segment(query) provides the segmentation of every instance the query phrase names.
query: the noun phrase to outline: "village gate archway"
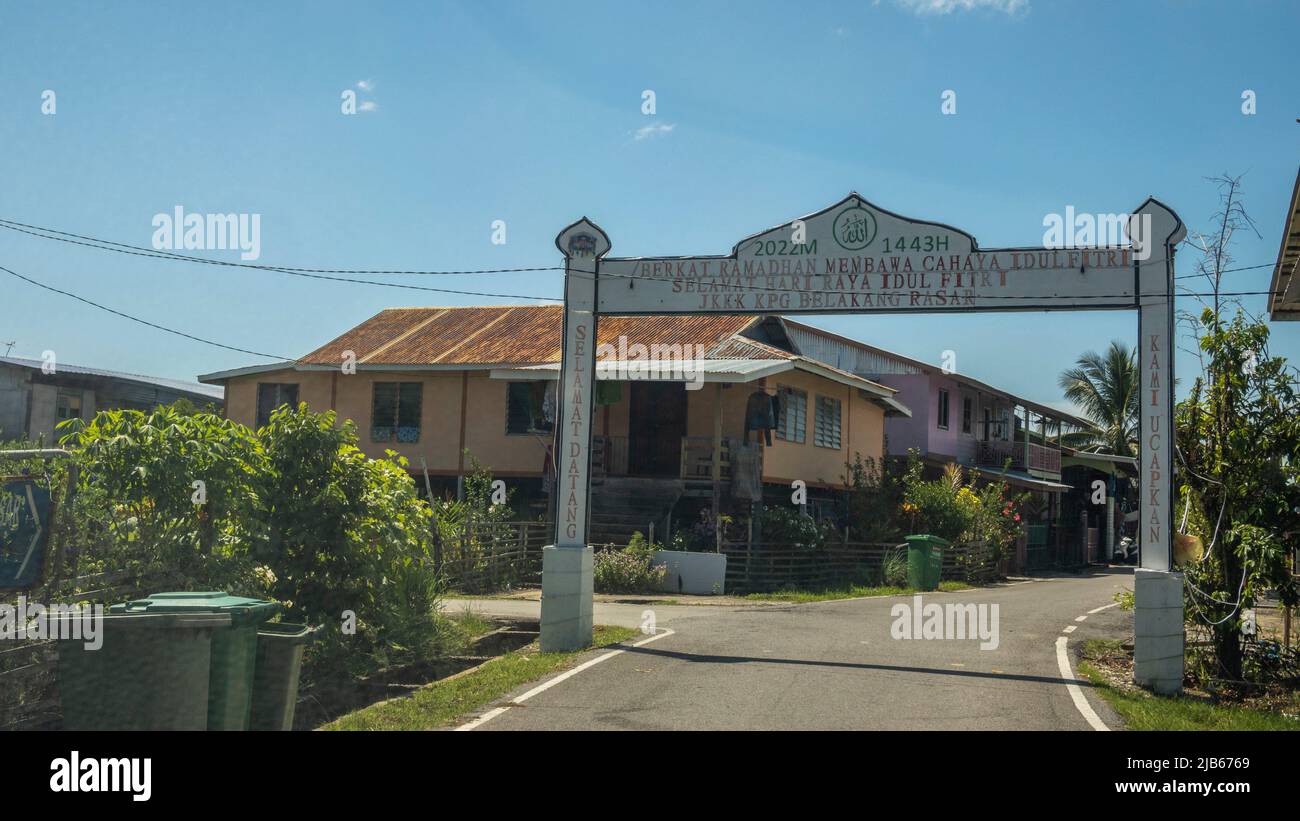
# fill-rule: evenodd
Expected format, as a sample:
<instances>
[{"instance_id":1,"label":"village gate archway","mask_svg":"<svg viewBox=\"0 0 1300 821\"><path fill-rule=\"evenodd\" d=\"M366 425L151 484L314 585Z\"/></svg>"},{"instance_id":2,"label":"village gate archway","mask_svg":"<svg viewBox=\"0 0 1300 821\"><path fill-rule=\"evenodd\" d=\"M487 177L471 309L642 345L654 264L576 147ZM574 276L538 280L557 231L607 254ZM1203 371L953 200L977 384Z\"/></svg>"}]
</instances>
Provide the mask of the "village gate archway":
<instances>
[{"instance_id":1,"label":"village gate archway","mask_svg":"<svg viewBox=\"0 0 1300 821\"><path fill-rule=\"evenodd\" d=\"M1186 231L1177 214L1152 197L1123 219L1123 244L1052 248L980 248L972 235L942 223L906 218L878 207L854 193L830 207L744 238L727 255L644 258L609 258L610 238L586 217L563 229L555 243L566 259L563 346L557 414L556 527L554 544L544 548L541 632L542 650L571 650L589 644L592 633L592 549L587 544L597 326L601 315L696 314L819 314L1127 310L1138 311L1141 388L1139 475L1141 554L1135 577L1136 609L1135 679L1166 692L1181 688L1183 647L1182 576L1173 571L1174 252Z\"/></svg>"}]
</instances>

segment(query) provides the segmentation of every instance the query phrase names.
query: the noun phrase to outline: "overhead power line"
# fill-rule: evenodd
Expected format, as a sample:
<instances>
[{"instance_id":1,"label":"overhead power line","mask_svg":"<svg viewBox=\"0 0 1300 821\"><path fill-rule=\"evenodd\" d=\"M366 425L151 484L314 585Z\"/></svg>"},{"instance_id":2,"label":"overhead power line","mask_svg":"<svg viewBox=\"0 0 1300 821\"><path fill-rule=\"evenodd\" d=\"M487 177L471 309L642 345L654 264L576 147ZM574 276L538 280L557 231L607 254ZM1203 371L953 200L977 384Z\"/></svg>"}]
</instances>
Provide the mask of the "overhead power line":
<instances>
[{"instance_id":1,"label":"overhead power line","mask_svg":"<svg viewBox=\"0 0 1300 821\"><path fill-rule=\"evenodd\" d=\"M217 260L177 253L163 249L147 248L0 218L0 227L43 238L92 247L115 246L101 250L125 249L138 255L182 260L208 264L292 273L447 276L542 271L563 271L564 266L549 266L464 270L398 270L314 268L258 265L249 263Z\"/></svg>"},{"instance_id":2,"label":"overhead power line","mask_svg":"<svg viewBox=\"0 0 1300 821\"><path fill-rule=\"evenodd\" d=\"M211 346L237 352L278 360L290 360L294 358L281 356L225 344L161 325L123 312L73 293L48 285L16 272L1 265L0 270L39 288L68 297L106 312L161 331Z\"/></svg>"}]
</instances>

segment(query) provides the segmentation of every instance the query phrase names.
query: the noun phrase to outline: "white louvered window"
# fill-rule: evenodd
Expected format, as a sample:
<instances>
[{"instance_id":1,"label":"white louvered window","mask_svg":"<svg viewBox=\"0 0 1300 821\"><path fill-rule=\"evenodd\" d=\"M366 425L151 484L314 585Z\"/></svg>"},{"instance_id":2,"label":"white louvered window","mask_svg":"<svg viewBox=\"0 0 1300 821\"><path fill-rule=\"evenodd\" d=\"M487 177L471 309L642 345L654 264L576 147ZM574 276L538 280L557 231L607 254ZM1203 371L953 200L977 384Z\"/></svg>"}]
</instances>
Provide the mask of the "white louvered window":
<instances>
[{"instance_id":1,"label":"white louvered window","mask_svg":"<svg viewBox=\"0 0 1300 821\"><path fill-rule=\"evenodd\" d=\"M834 449L841 449L841 400L818 395L816 403L814 438L814 445Z\"/></svg>"}]
</instances>

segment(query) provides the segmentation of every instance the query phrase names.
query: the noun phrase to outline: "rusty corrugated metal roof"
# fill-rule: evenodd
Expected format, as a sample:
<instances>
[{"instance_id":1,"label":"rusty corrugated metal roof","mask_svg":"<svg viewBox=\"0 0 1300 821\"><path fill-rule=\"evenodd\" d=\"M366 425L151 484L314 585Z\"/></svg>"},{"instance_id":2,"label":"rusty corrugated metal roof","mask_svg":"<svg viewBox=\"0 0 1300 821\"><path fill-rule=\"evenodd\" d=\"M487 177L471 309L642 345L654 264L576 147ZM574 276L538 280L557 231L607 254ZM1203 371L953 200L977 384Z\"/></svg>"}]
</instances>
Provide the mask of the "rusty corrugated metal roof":
<instances>
[{"instance_id":1,"label":"rusty corrugated metal roof","mask_svg":"<svg viewBox=\"0 0 1300 821\"><path fill-rule=\"evenodd\" d=\"M361 365L530 365L560 361L562 309L559 305L406 308L388 308L299 360L300 364L337 366L346 351L352 351ZM757 317L720 315L673 315L665 316L602 317L599 330L599 342L618 346L623 336L629 345L702 345L707 357L717 357L714 350L736 350L723 358L750 358L763 352L753 348L743 353L730 342L731 338L755 321Z\"/></svg>"}]
</instances>

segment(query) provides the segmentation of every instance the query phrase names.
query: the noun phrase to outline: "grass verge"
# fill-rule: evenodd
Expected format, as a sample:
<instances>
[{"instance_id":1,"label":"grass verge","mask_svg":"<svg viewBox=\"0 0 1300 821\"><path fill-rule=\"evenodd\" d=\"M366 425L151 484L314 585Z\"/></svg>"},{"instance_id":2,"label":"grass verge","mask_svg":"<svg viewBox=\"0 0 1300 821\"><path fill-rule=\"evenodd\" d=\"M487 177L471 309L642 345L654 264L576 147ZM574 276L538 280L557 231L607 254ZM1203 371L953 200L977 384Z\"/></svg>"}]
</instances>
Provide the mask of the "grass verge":
<instances>
[{"instance_id":1,"label":"grass verge","mask_svg":"<svg viewBox=\"0 0 1300 821\"><path fill-rule=\"evenodd\" d=\"M427 730L453 725L463 716L504 696L520 686L571 666L575 659L586 650L563 653L540 653L535 643L489 661L464 675L433 683L416 691L412 697L375 704L341 717L321 728L325 730ZM591 649L619 643L639 634L635 629L596 625Z\"/></svg>"},{"instance_id":2,"label":"grass verge","mask_svg":"<svg viewBox=\"0 0 1300 821\"><path fill-rule=\"evenodd\" d=\"M911 595L923 592L912 588L883 585L879 586L851 585L846 587L823 590L797 590L747 594L744 598L753 600L801 603L853 598L906 595ZM958 581L942 581L938 588L938 592L949 592L972 589L973 585Z\"/></svg>"},{"instance_id":3,"label":"grass verge","mask_svg":"<svg viewBox=\"0 0 1300 821\"><path fill-rule=\"evenodd\" d=\"M1120 716L1128 730L1300 730L1300 723L1277 713L1235 705L1215 704L1206 698L1190 695L1171 697L1161 696L1127 683L1101 661L1120 650L1120 642L1111 640L1090 640L1084 644L1077 670L1094 685L1099 693Z\"/></svg>"}]
</instances>

